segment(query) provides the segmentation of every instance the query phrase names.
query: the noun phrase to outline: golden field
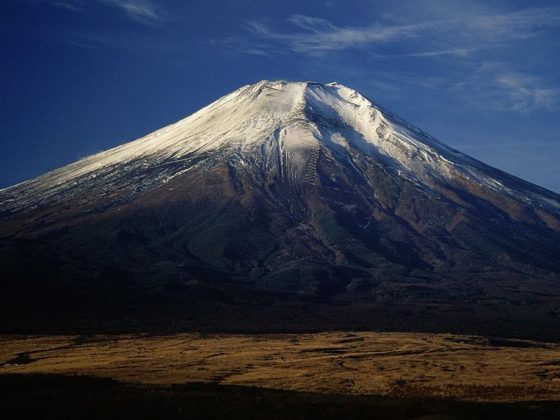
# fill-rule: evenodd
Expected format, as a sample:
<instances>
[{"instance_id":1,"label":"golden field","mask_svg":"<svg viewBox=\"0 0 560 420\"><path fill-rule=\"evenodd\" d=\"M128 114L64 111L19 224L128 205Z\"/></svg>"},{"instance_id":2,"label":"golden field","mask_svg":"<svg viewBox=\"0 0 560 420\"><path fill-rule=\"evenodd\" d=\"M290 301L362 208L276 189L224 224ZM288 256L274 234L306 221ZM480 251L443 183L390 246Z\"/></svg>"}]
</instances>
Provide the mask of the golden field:
<instances>
[{"instance_id":1,"label":"golden field","mask_svg":"<svg viewBox=\"0 0 560 420\"><path fill-rule=\"evenodd\" d=\"M560 400L560 344L444 334L348 332L327 332L310 334L235 335L189 333L159 336L145 335L47 336L0 336L0 374L50 373L104 377L124 382L148 384L176 384L203 382L333 394L382 395L410 397L439 397L478 401L499 401Z\"/></svg>"}]
</instances>

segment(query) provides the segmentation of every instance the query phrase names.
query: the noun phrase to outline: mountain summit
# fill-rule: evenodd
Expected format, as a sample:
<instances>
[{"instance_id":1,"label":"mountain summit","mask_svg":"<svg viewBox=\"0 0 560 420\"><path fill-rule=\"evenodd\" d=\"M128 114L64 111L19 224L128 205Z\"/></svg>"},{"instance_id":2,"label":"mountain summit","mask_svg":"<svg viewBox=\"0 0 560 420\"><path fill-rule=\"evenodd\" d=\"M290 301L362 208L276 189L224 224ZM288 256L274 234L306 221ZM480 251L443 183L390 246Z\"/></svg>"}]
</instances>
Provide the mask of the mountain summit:
<instances>
[{"instance_id":1,"label":"mountain summit","mask_svg":"<svg viewBox=\"0 0 560 420\"><path fill-rule=\"evenodd\" d=\"M356 328L374 327L379 311L390 314L402 325L426 327L435 318L444 319L452 312L459 325L498 318L553 325L560 308L560 196L488 166L449 147L386 111L354 90L336 83L264 81L241 88L182 120L135 141L95 155L0 192L0 267L7 276L4 286L11 302L26 300L25 287L48 289L48 295L80 296L80 300L118 295L122 301L141 299L171 301L192 317L208 312L206 308L238 308L256 310L269 314L292 314L279 328L286 328L302 310L332 326L341 310ZM333 316L319 317L311 308L331 308Z\"/></svg>"},{"instance_id":2,"label":"mountain summit","mask_svg":"<svg viewBox=\"0 0 560 420\"><path fill-rule=\"evenodd\" d=\"M375 105L356 91L336 83L323 84L307 82L262 81L241 88L182 120L130 143L89 157L33 180L0 191L2 211L12 211L63 201L89 187L88 195L91 200L103 199L103 189L110 188L112 194L117 190L144 190L158 186L189 170L219 166L226 158L230 166L260 170L264 177L292 185L301 185L314 180L318 172L316 155L323 151L351 162L353 153L372 157L398 176L427 189L433 189L435 183L475 184L492 191L545 208L560 209L557 195L507 176L439 142L428 135Z\"/></svg>"}]
</instances>

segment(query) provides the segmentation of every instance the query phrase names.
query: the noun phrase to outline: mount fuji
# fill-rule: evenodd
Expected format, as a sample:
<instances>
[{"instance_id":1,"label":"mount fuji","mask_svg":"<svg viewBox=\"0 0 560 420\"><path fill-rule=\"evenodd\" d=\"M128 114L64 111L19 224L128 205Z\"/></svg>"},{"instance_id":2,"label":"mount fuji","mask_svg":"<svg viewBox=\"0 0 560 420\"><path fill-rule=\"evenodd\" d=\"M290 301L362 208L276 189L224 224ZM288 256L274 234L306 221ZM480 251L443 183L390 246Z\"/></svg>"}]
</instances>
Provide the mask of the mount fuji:
<instances>
[{"instance_id":1,"label":"mount fuji","mask_svg":"<svg viewBox=\"0 0 560 420\"><path fill-rule=\"evenodd\" d=\"M0 326L4 330L47 328L55 330L86 326L121 329L163 325L184 328L279 330L328 328L430 330L529 336L537 323L542 337L559 339L558 318L560 311L560 196L484 164L444 144L387 111L354 90L336 83L264 81L236 90L186 118L132 142L89 157L29 181L0 190L0 258L2 306L9 316Z\"/></svg>"}]
</instances>

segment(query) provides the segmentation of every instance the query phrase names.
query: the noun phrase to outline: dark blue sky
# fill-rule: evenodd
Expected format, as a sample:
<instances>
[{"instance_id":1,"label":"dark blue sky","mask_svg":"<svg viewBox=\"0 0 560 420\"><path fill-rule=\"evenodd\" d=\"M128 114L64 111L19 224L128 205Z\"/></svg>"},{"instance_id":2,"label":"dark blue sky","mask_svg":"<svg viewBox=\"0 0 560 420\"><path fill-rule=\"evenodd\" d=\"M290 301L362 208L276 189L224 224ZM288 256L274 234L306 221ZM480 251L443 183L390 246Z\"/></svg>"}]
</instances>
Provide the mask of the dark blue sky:
<instances>
[{"instance_id":1,"label":"dark blue sky","mask_svg":"<svg viewBox=\"0 0 560 420\"><path fill-rule=\"evenodd\" d=\"M1 0L0 5L0 187L11 185L85 156L134 139L181 118L242 85L265 79L335 81L348 85L445 142L492 165L560 193L560 5L557 1L353 0L304 1L230 0L202 1L124 0Z\"/></svg>"}]
</instances>

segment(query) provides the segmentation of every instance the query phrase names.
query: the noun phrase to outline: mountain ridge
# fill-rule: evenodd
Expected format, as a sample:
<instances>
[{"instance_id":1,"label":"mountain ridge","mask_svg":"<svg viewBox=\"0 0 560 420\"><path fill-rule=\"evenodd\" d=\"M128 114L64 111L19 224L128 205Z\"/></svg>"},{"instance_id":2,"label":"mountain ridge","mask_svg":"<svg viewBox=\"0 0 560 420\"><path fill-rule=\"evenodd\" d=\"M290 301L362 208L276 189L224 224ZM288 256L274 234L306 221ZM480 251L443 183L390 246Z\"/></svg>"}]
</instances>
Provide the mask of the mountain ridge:
<instances>
[{"instance_id":1,"label":"mountain ridge","mask_svg":"<svg viewBox=\"0 0 560 420\"><path fill-rule=\"evenodd\" d=\"M321 139L320 129L313 122L328 119L342 108L331 99L336 95L353 107L359 107L360 115L356 124L359 137L363 137L366 141L362 148L370 148L367 153L378 153L392 158L392 164L400 165L402 169L418 177L414 170L410 170L414 160L426 161L441 161L437 170L440 174L456 169L445 165L456 159L477 169L482 165L488 169L484 164L447 146L396 116L384 110L357 92L338 83L323 84L312 82L261 81L253 85L247 85L225 96L187 117L134 141L88 157L34 179L0 190L0 211L13 210L17 199L8 195L12 191L16 194L26 193L24 188L33 188L33 184L43 180L47 181L41 187L49 189L54 182L56 187L83 176L111 166L143 159L153 159L143 165L152 165L177 163L195 153L199 154L228 146L227 141L235 143L237 139L231 139L213 144L189 141L189 137L181 138L180 133L184 128L188 128L202 118L204 124L208 123L206 115L240 99L258 100L261 94L268 95L264 90L278 90L285 88L288 108L274 109L273 117L263 121L262 115L270 112L265 108L268 104L257 106L251 115L238 118L236 130L246 133L251 130L251 134L259 140L265 139L283 123L288 124L300 121L319 132L305 134ZM560 196L535 185L534 190L539 191L538 201L560 208ZM474 174L471 167L470 174L479 183L485 183L491 188L505 188L494 179L488 182L487 175ZM375 132L374 136L361 133L359 129L365 126L364 132ZM414 141L413 136L405 134L417 135L421 141ZM387 141L392 136L398 140L394 143ZM411 150L398 150L412 145ZM344 117L338 123L348 123ZM394 128L398 124L402 126L395 132ZM336 143L337 139L331 137L330 141ZM175 138L169 135L178 132ZM169 177L160 180L165 183ZM326 103L331 107L320 106ZM55 193L61 188L54 188ZM491 168L497 173L502 172Z\"/></svg>"},{"instance_id":2,"label":"mountain ridge","mask_svg":"<svg viewBox=\"0 0 560 420\"><path fill-rule=\"evenodd\" d=\"M138 299L186 302L181 308L192 319L215 309L223 323L226 311L289 311L284 305L300 305L298 311L322 305L344 313L340 322L348 323L346 316L361 317L360 325L379 325L370 315L382 311L397 313L405 306L428 325L453 313L459 324L477 325L495 318L526 326L537 321L554 329L556 314L560 314L560 196L490 167L451 148L381 108L352 89L335 83L264 81L238 89L188 117L134 141L87 158L30 181L0 191L0 267L6 274L6 300L20 303L28 297L25 288L47 290L48 296L71 293L83 301L107 299L115 292L126 307ZM327 325L338 325L323 309L310 309L313 319L328 317ZM404 326L418 322L401 314L397 317ZM272 308L261 307L260 300L271 302Z\"/></svg>"}]
</instances>

